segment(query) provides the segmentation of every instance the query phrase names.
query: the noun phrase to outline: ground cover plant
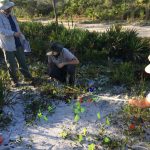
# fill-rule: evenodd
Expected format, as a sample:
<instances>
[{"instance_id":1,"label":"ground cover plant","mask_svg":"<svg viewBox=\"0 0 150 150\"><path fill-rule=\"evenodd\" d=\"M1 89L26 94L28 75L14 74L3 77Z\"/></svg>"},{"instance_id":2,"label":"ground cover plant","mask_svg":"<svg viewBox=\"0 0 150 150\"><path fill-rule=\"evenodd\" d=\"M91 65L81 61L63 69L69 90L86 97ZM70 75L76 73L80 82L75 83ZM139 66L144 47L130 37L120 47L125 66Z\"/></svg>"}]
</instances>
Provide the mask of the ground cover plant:
<instances>
[{"instance_id":1,"label":"ground cover plant","mask_svg":"<svg viewBox=\"0 0 150 150\"><path fill-rule=\"evenodd\" d=\"M144 129L150 128L147 125L142 127L142 122L132 120L136 123L134 124L131 122L132 118L138 119L141 118L144 120L144 123L149 122L149 118L148 116L149 110L143 110L132 108L127 105L120 114L116 118L115 114L107 116L102 120L100 111L95 114L97 117L96 123L97 125L97 134L90 134L87 128L85 126L83 129L76 132L74 131L78 125L78 124L83 118L84 113L88 113L86 106L81 106L85 103L90 103L88 104L96 103L96 97L88 98L82 99L82 95L90 92L91 95L95 95L100 91L102 92L107 85L107 88L111 88L115 83L112 84L111 78L104 78L104 76L108 75L108 67L94 65L93 63L88 65L81 66L76 70L80 71L76 75L81 79L86 79L82 81L81 87L70 87L62 85L55 81L51 81L47 75L42 76L39 78L40 82L35 85L38 92L37 95L32 88L28 87L20 87L22 91L26 93L24 96L25 104L25 119L28 125L32 125L35 121L41 122L43 119L46 123L48 120L48 116L55 113L55 107L52 101L57 99L69 103L78 98L78 101L74 104L72 108L74 115L74 123L70 128L63 126L60 133L60 137L74 141L81 144L81 145L87 142L89 143L88 149L98 149L102 144L104 148L110 148L108 149L131 147L135 140L141 140L141 135L145 134ZM45 64L39 62L37 65L33 64L32 63L30 67L32 74L35 77L45 73L46 69ZM119 139L118 137L111 134L106 131L113 126L119 129L120 125L123 129L121 129L123 134L126 138ZM99 70L96 75L94 72L95 68ZM89 72L89 68L93 68L93 72L91 69ZM94 90L89 89L93 86ZM92 79L94 83L90 84ZM128 90L125 90L126 94L128 93ZM123 83L121 79L119 83ZM143 141L145 139L142 135ZM95 81L100 81L99 83ZM140 136L136 136L140 134Z\"/></svg>"}]
</instances>

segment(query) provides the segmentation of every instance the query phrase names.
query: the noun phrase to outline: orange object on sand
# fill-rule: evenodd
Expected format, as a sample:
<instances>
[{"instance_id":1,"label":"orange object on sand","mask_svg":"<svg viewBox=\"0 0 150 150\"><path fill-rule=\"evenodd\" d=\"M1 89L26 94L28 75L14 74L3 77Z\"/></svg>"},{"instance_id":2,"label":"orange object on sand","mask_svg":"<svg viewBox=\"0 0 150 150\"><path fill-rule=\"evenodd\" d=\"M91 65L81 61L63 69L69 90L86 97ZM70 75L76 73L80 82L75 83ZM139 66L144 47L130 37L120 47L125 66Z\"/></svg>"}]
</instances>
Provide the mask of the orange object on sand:
<instances>
[{"instance_id":1,"label":"orange object on sand","mask_svg":"<svg viewBox=\"0 0 150 150\"><path fill-rule=\"evenodd\" d=\"M135 129L135 124L130 124L129 129L131 130Z\"/></svg>"},{"instance_id":2,"label":"orange object on sand","mask_svg":"<svg viewBox=\"0 0 150 150\"><path fill-rule=\"evenodd\" d=\"M79 97L79 102L82 103L83 103L83 101L82 96L80 99Z\"/></svg>"},{"instance_id":3,"label":"orange object on sand","mask_svg":"<svg viewBox=\"0 0 150 150\"><path fill-rule=\"evenodd\" d=\"M3 142L3 138L1 134L0 135L0 146Z\"/></svg>"},{"instance_id":4,"label":"orange object on sand","mask_svg":"<svg viewBox=\"0 0 150 150\"><path fill-rule=\"evenodd\" d=\"M140 100L136 99L129 99L129 101L128 101L130 105L135 106L141 108L150 108L150 101L149 101L145 98Z\"/></svg>"}]
</instances>

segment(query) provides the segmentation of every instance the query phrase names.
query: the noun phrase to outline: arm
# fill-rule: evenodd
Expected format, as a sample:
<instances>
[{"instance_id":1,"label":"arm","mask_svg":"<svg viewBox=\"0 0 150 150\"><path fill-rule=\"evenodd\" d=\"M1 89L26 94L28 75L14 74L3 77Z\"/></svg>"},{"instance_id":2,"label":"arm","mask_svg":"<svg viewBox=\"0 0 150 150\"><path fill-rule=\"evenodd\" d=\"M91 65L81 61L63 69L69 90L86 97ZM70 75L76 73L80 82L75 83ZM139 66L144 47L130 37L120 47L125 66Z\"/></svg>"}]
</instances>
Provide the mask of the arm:
<instances>
[{"instance_id":1,"label":"arm","mask_svg":"<svg viewBox=\"0 0 150 150\"><path fill-rule=\"evenodd\" d=\"M61 68L65 66L66 65L75 65L79 64L79 61L68 49L64 48L63 51L63 55L66 61L63 62L58 64L58 66L57 64L58 68Z\"/></svg>"},{"instance_id":2,"label":"arm","mask_svg":"<svg viewBox=\"0 0 150 150\"><path fill-rule=\"evenodd\" d=\"M75 65L79 64L79 60L76 58L75 58L70 61L64 62L57 64L57 67L60 68L64 67L66 65Z\"/></svg>"},{"instance_id":3,"label":"arm","mask_svg":"<svg viewBox=\"0 0 150 150\"><path fill-rule=\"evenodd\" d=\"M63 62L65 66L66 65L75 65L79 64L79 60L76 58L72 59L72 60L67 62Z\"/></svg>"},{"instance_id":4,"label":"arm","mask_svg":"<svg viewBox=\"0 0 150 150\"><path fill-rule=\"evenodd\" d=\"M0 25L0 34L6 36L14 36L15 32L11 30L5 29Z\"/></svg>"}]
</instances>

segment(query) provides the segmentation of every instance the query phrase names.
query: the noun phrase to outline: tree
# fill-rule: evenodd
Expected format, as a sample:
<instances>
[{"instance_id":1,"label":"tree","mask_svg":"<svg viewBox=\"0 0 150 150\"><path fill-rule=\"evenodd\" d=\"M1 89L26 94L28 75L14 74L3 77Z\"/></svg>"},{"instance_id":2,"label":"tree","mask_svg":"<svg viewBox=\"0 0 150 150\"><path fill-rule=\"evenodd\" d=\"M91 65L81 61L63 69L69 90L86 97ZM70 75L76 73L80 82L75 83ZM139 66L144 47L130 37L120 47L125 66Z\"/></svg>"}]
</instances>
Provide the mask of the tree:
<instances>
[{"instance_id":1,"label":"tree","mask_svg":"<svg viewBox=\"0 0 150 150\"><path fill-rule=\"evenodd\" d=\"M57 6L56 8L57 4L57 0L52 0L54 12L55 17L55 21L58 25L58 19L57 10Z\"/></svg>"}]
</instances>

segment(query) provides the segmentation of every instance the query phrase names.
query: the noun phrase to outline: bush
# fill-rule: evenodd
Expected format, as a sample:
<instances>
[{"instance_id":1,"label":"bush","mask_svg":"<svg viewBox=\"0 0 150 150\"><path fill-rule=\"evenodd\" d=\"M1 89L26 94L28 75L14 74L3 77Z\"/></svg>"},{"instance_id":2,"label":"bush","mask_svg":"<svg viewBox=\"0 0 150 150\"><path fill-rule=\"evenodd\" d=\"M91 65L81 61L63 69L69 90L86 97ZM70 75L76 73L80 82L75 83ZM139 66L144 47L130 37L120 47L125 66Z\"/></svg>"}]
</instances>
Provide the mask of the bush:
<instances>
[{"instance_id":1,"label":"bush","mask_svg":"<svg viewBox=\"0 0 150 150\"><path fill-rule=\"evenodd\" d=\"M150 47L149 41L145 39L138 37L138 33L134 30L127 30L123 31L121 26L120 26L116 25L118 26L113 26L109 29L108 29L106 33L102 33L100 37L103 44L103 48L105 48L106 52L110 58L114 58L121 59L126 62L132 61L137 62L145 62L146 59L147 61L147 57L149 53Z\"/></svg>"},{"instance_id":2,"label":"bush","mask_svg":"<svg viewBox=\"0 0 150 150\"><path fill-rule=\"evenodd\" d=\"M132 63L130 62L126 62L118 65L114 68L112 68L112 73L111 78L113 83L120 84L124 84L129 85L133 84L135 80L134 73L134 67Z\"/></svg>"},{"instance_id":3,"label":"bush","mask_svg":"<svg viewBox=\"0 0 150 150\"><path fill-rule=\"evenodd\" d=\"M106 59L108 57L118 59L118 58L125 62L129 62L131 61L140 63L145 61L147 58L150 49L149 40L145 39L143 39L137 36L137 32L133 30L128 30L124 31L121 26L113 26L104 33L91 32L79 29L67 29L63 26L62 25L58 25L54 23L46 25L45 26L39 23L21 23L21 27L22 31L30 41L32 49L32 51L35 57L36 57L40 60L45 60L46 54L47 48L48 50L48 45L47 45L49 41L57 41L63 44L63 45L71 50L77 54L81 61L82 60L87 60L85 61L91 60L89 61L101 60L101 56Z\"/></svg>"}]
</instances>

